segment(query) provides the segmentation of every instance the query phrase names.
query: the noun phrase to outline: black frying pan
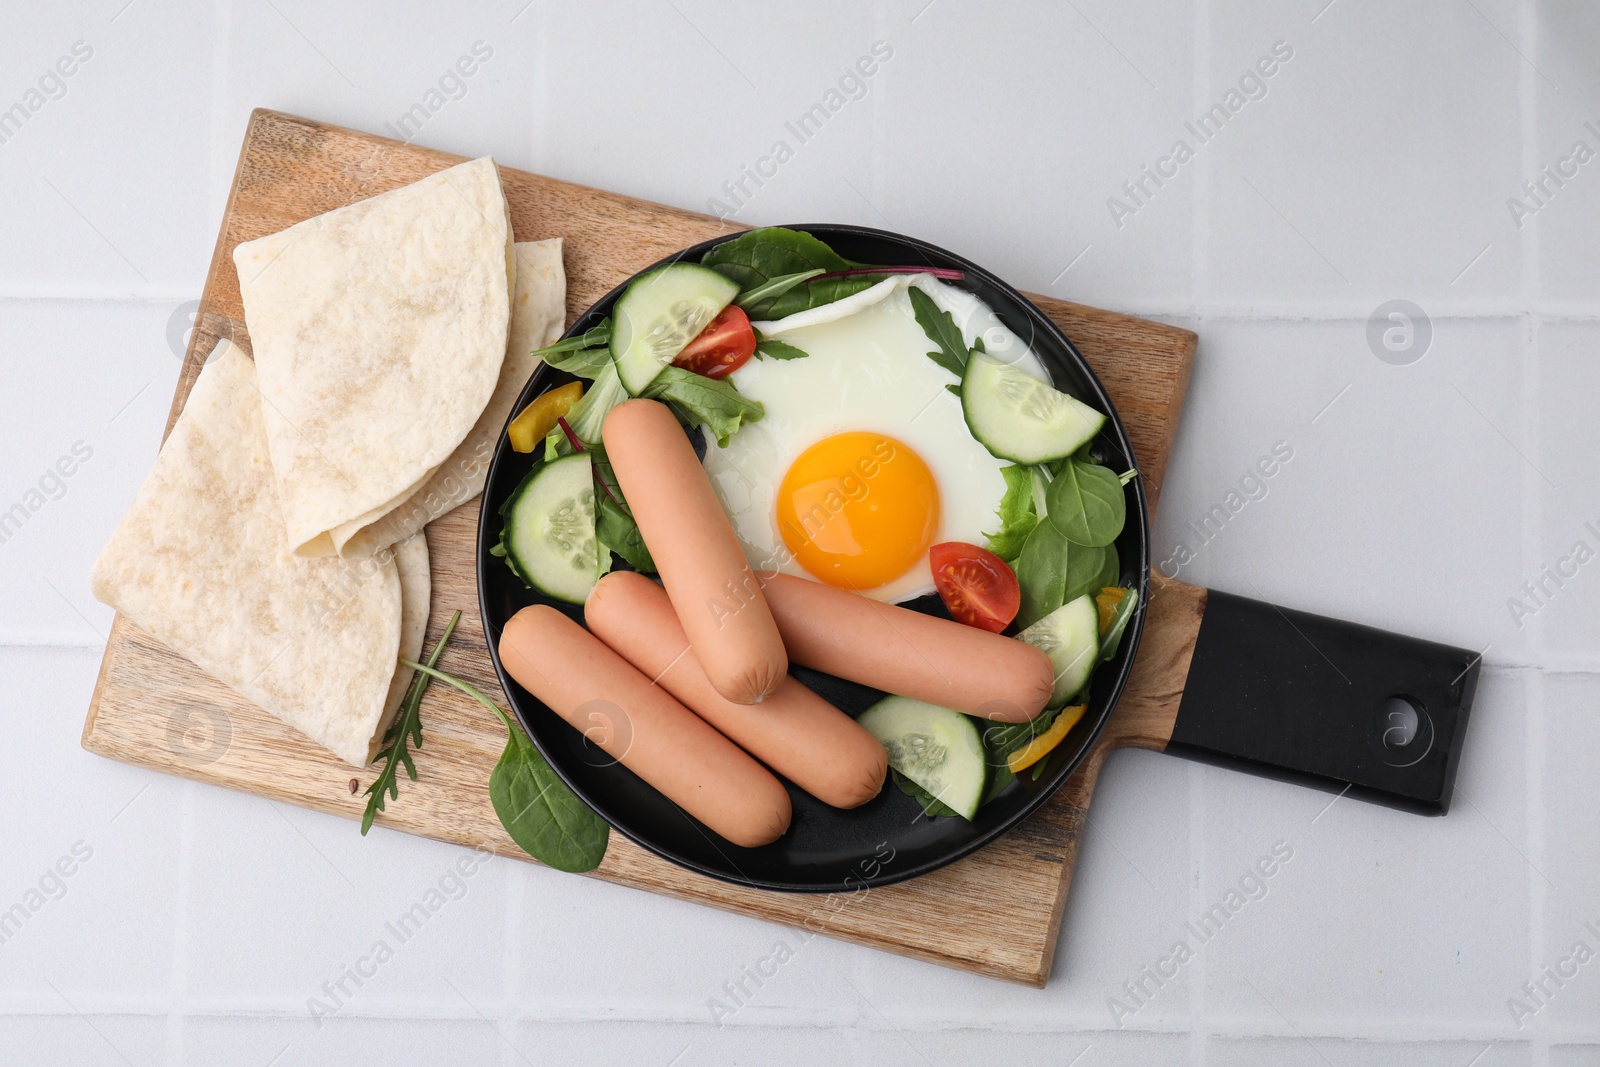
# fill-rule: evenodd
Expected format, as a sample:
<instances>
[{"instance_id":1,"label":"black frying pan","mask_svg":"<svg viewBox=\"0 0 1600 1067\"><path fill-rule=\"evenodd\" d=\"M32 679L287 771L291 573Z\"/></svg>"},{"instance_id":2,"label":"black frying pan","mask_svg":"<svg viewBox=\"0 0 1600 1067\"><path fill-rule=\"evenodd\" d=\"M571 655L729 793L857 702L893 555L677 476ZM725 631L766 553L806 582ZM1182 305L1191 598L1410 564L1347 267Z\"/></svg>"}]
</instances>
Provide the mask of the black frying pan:
<instances>
[{"instance_id":1,"label":"black frying pan","mask_svg":"<svg viewBox=\"0 0 1600 1067\"><path fill-rule=\"evenodd\" d=\"M1446 810L1479 666L1473 653L1212 592L1208 598L1168 750L1424 812ZM739 884L774 890L832 892L888 884L932 871L984 846L1028 816L1069 778L1093 747L1128 682L1148 614L1151 585L1147 502L1141 478L1126 486L1128 521L1117 543L1125 583L1137 587L1141 600L1116 656L1094 673L1085 716L1046 758L1036 780L1029 771L979 810L975 821L925 817L916 801L887 782L879 797L851 811L833 809L789 785L795 814L789 831L772 845L746 850L721 839L595 746L508 677L497 652L499 636L510 617L529 604L550 603L581 623L582 611L528 590L490 550L499 539L501 506L532 465L533 457L511 451L503 433L489 471L479 525L478 564L480 606L496 671L520 722L560 777L612 826L642 846L691 870ZM920 240L864 227L819 224L790 227L813 234L848 259L863 263L958 268L966 277L957 284L981 298L1014 333L1030 343L1057 385L1110 416L1092 451L1115 470L1136 465L1124 425L1092 370L1060 329L1023 295L978 265ZM859 714L884 693L797 666L792 674L849 714ZM543 365L531 377L514 410L573 378ZM577 336L609 315L626 282L580 316L565 336ZM695 261L730 234L690 247L662 262ZM905 605L931 614L946 614L936 595Z\"/></svg>"}]
</instances>

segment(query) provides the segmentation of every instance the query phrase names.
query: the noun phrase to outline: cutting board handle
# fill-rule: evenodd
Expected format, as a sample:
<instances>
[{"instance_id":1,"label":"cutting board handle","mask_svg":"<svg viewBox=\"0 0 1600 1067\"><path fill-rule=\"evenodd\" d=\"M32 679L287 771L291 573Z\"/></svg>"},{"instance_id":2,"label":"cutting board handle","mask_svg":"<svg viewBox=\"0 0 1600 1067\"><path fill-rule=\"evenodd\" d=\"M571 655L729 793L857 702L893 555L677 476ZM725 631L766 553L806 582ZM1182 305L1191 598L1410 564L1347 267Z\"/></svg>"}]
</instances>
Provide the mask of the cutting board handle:
<instances>
[{"instance_id":1,"label":"cutting board handle","mask_svg":"<svg viewBox=\"0 0 1600 1067\"><path fill-rule=\"evenodd\" d=\"M1209 589L1166 752L1353 795L1385 805L1426 814L1444 814L1448 808L1482 657L1469 651Z\"/></svg>"}]
</instances>

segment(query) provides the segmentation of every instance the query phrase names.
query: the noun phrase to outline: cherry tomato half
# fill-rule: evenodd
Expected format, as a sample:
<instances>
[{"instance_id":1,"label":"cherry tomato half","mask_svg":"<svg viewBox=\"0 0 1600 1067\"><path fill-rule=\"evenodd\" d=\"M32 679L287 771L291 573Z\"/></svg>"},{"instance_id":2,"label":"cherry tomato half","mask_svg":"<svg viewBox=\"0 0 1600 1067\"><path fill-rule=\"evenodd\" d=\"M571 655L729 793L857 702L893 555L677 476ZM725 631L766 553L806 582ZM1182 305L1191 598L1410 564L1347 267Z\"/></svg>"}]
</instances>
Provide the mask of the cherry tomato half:
<instances>
[{"instance_id":1,"label":"cherry tomato half","mask_svg":"<svg viewBox=\"0 0 1600 1067\"><path fill-rule=\"evenodd\" d=\"M680 353L674 361L674 365L711 378L721 378L742 366L753 356L757 344L754 332L746 313L736 305L730 304L711 321Z\"/></svg>"},{"instance_id":2,"label":"cherry tomato half","mask_svg":"<svg viewBox=\"0 0 1600 1067\"><path fill-rule=\"evenodd\" d=\"M930 563L937 590L946 607L957 621L995 633L1003 631L1015 617L1020 608L1020 588L1013 570L995 554L977 546L961 542L947 542L931 546Z\"/></svg>"}]
</instances>

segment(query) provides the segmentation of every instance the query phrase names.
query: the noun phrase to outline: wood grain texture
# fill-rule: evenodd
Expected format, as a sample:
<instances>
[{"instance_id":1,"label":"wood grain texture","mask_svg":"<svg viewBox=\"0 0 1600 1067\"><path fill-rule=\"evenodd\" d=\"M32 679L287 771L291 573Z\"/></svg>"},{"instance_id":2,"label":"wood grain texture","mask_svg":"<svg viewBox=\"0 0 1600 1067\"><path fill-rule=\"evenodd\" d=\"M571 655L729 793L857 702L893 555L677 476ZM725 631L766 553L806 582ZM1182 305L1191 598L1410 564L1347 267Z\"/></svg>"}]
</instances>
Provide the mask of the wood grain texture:
<instances>
[{"instance_id":1,"label":"wood grain texture","mask_svg":"<svg viewBox=\"0 0 1600 1067\"><path fill-rule=\"evenodd\" d=\"M1089 799L1106 754L1120 746L1164 747L1170 735L1204 603L1204 591L1156 577L1134 677L1096 748L1076 775L1034 817L972 857L910 882L853 894L788 895L735 887L686 872L616 835L595 877L1010 981L1042 986L1050 974L1061 916ZM119 616L113 626L83 733L84 748L115 759L358 820L365 804L349 790L352 768L229 690ZM459 157L261 109L249 125L168 428L215 343L224 336L250 349L231 254L235 245L460 163ZM517 240L565 237L569 321L643 265L730 228L717 219L501 167ZM1094 365L1126 423L1153 504L1165 470L1195 349L1195 336L1188 331L1049 298L1034 297ZM506 739L501 723L445 686L429 691L418 783L407 782L378 825L526 859L504 833L487 798L486 781ZM449 669L491 693L498 691L478 615L473 547L479 505L475 500L436 521L426 529L434 567L430 645L452 610L462 608L465 616L446 658Z\"/></svg>"}]
</instances>

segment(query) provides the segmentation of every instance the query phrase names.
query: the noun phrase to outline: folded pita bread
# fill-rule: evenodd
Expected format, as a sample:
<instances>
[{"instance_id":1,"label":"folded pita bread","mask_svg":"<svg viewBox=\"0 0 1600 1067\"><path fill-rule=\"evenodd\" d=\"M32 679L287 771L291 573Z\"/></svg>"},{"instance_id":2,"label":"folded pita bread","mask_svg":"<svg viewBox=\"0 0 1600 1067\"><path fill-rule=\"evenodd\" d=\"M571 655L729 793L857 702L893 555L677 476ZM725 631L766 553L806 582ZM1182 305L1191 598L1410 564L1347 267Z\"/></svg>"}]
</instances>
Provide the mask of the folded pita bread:
<instances>
[{"instance_id":1,"label":"folded pita bread","mask_svg":"<svg viewBox=\"0 0 1600 1067\"><path fill-rule=\"evenodd\" d=\"M512 407L539 362L530 353L557 341L565 328L566 283L562 259L562 238L542 241L515 243L515 289L505 358L491 400L466 438L418 490L384 515L362 527L344 542L340 552L346 556L364 555L416 533L428 523L481 493L497 441L511 414Z\"/></svg>"},{"instance_id":2,"label":"folded pita bread","mask_svg":"<svg viewBox=\"0 0 1600 1067\"><path fill-rule=\"evenodd\" d=\"M298 555L334 554L359 532L420 490L465 439L491 399L506 353L515 267L508 210L493 160L486 156L239 246L233 251L264 404L266 434L289 543Z\"/></svg>"},{"instance_id":3,"label":"folded pita bread","mask_svg":"<svg viewBox=\"0 0 1600 1067\"><path fill-rule=\"evenodd\" d=\"M397 670L397 655L418 658L426 622L429 585L427 546L420 535L387 552L358 561L295 556L285 536L255 368L243 354L225 341L201 373L153 468L92 570L94 596L245 697L358 767L368 763L409 682L410 672Z\"/></svg>"}]
</instances>

